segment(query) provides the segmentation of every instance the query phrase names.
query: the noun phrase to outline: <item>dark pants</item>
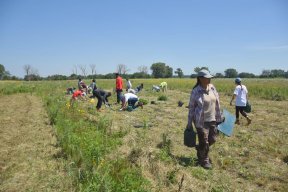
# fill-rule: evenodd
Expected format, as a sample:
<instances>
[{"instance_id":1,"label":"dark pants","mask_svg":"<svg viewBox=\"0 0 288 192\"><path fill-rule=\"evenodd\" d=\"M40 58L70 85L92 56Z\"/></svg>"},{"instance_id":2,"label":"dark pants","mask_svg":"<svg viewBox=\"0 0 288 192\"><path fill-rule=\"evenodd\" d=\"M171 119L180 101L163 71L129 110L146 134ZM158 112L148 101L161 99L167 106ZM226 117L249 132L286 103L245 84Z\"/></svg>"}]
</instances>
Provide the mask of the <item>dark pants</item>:
<instances>
[{"instance_id":1,"label":"dark pants","mask_svg":"<svg viewBox=\"0 0 288 192\"><path fill-rule=\"evenodd\" d=\"M216 122L205 122L204 124L204 128L197 128L198 139L199 143L197 150L197 152L198 160L200 164L204 164L209 162L209 158L208 154L209 150L209 146L213 145L216 141L217 131Z\"/></svg>"},{"instance_id":2,"label":"dark pants","mask_svg":"<svg viewBox=\"0 0 288 192\"><path fill-rule=\"evenodd\" d=\"M118 89L116 90L117 96L117 103L120 103L121 99L122 91L122 89Z\"/></svg>"},{"instance_id":3,"label":"dark pants","mask_svg":"<svg viewBox=\"0 0 288 192\"><path fill-rule=\"evenodd\" d=\"M102 105L103 101L103 98L99 95L97 94L95 95L98 100L96 107L96 109L100 109Z\"/></svg>"},{"instance_id":4,"label":"dark pants","mask_svg":"<svg viewBox=\"0 0 288 192\"><path fill-rule=\"evenodd\" d=\"M242 115L242 117L243 115L246 119L247 115L245 111L244 112L245 107L243 106L237 106L235 107L236 111L236 119L239 119L239 111Z\"/></svg>"},{"instance_id":5,"label":"dark pants","mask_svg":"<svg viewBox=\"0 0 288 192\"><path fill-rule=\"evenodd\" d=\"M139 106L135 106L135 104L138 100L138 98L131 98L129 99L128 100L128 105L132 106L133 109L137 108Z\"/></svg>"},{"instance_id":6,"label":"dark pants","mask_svg":"<svg viewBox=\"0 0 288 192\"><path fill-rule=\"evenodd\" d=\"M99 91L93 91L93 97L96 97L98 100L96 107L96 109L100 109L102 105L103 101L104 102L108 103L108 99L106 94L104 93L106 92L101 91L103 92Z\"/></svg>"}]
</instances>

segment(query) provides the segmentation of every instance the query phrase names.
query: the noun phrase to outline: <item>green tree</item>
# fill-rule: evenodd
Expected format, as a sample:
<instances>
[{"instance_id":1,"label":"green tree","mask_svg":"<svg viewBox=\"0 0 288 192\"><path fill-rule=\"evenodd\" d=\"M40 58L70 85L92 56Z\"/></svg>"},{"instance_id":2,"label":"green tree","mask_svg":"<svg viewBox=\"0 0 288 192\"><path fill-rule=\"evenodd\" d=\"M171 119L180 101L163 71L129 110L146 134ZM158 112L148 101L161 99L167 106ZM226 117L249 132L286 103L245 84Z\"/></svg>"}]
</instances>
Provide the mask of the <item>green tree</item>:
<instances>
[{"instance_id":1,"label":"green tree","mask_svg":"<svg viewBox=\"0 0 288 192\"><path fill-rule=\"evenodd\" d=\"M228 68L230 69L227 69L224 71L225 75L225 77L230 78L236 78L238 74L237 70L232 68Z\"/></svg>"},{"instance_id":2,"label":"green tree","mask_svg":"<svg viewBox=\"0 0 288 192\"><path fill-rule=\"evenodd\" d=\"M238 77L245 78L253 78L256 76L252 73L242 72L243 73L239 73L238 76Z\"/></svg>"},{"instance_id":3,"label":"green tree","mask_svg":"<svg viewBox=\"0 0 288 192\"><path fill-rule=\"evenodd\" d=\"M271 70L271 76L274 77L284 77L285 75L285 71L280 69L275 69Z\"/></svg>"},{"instance_id":4,"label":"green tree","mask_svg":"<svg viewBox=\"0 0 288 192\"><path fill-rule=\"evenodd\" d=\"M216 72L215 77L219 78L223 78L225 76L221 73L217 73Z\"/></svg>"},{"instance_id":5,"label":"green tree","mask_svg":"<svg viewBox=\"0 0 288 192\"><path fill-rule=\"evenodd\" d=\"M165 75L165 68L166 70L165 65L165 63L158 62L158 63L151 64L153 65L149 68L152 70L152 76L156 78L163 78Z\"/></svg>"},{"instance_id":6,"label":"green tree","mask_svg":"<svg viewBox=\"0 0 288 192\"><path fill-rule=\"evenodd\" d=\"M209 67L195 67L194 70L195 73L197 74L200 70L205 69L209 71L210 72L208 68Z\"/></svg>"},{"instance_id":7,"label":"green tree","mask_svg":"<svg viewBox=\"0 0 288 192\"><path fill-rule=\"evenodd\" d=\"M260 77L264 78L262 77L266 78L264 77L270 77L271 75L271 70L262 70L262 72L260 76Z\"/></svg>"},{"instance_id":8,"label":"green tree","mask_svg":"<svg viewBox=\"0 0 288 192\"><path fill-rule=\"evenodd\" d=\"M146 73L142 72L136 72L132 74L131 74L130 78L135 78L133 79L138 78L150 78L150 75Z\"/></svg>"},{"instance_id":9,"label":"green tree","mask_svg":"<svg viewBox=\"0 0 288 192\"><path fill-rule=\"evenodd\" d=\"M1 81L4 77L4 79L9 79L10 74L7 70L6 72L4 65L0 64L0 79Z\"/></svg>"},{"instance_id":10,"label":"green tree","mask_svg":"<svg viewBox=\"0 0 288 192\"><path fill-rule=\"evenodd\" d=\"M5 68L4 65L0 64L0 79L1 81L3 77L5 72Z\"/></svg>"},{"instance_id":11,"label":"green tree","mask_svg":"<svg viewBox=\"0 0 288 192\"><path fill-rule=\"evenodd\" d=\"M182 78L184 74L183 73L182 69L181 68L177 68L175 72L175 74L177 74L179 78Z\"/></svg>"},{"instance_id":12,"label":"green tree","mask_svg":"<svg viewBox=\"0 0 288 192\"><path fill-rule=\"evenodd\" d=\"M164 78L164 77L168 78L173 76L173 68L172 68L167 65L166 67L166 64L161 62L156 63L152 64L150 68L152 71L152 76L156 78Z\"/></svg>"},{"instance_id":13,"label":"green tree","mask_svg":"<svg viewBox=\"0 0 288 192\"><path fill-rule=\"evenodd\" d=\"M163 77L168 78L169 78L173 76L173 68L172 68L168 66L166 66L165 76Z\"/></svg>"}]
</instances>

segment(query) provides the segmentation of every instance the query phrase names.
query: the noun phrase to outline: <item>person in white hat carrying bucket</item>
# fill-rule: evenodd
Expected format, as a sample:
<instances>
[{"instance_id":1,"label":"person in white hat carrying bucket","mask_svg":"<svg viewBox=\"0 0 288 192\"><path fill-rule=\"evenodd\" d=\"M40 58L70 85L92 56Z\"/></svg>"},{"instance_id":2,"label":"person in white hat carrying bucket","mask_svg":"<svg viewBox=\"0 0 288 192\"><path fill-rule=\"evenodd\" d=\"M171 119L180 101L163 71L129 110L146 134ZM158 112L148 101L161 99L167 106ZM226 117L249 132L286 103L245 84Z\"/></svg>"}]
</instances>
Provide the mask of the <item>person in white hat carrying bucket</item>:
<instances>
[{"instance_id":1,"label":"person in white hat carrying bucket","mask_svg":"<svg viewBox=\"0 0 288 192\"><path fill-rule=\"evenodd\" d=\"M196 128L198 137L199 144L196 148L197 152L198 162L203 168L208 169L212 168L211 161L208 155L210 146L216 142L217 130L217 125L223 122L224 120L221 116L219 96L214 85L210 83L212 76L208 70L203 69L197 73L197 83L193 88L191 93L190 100L188 108L189 108L187 129L189 128L193 128L192 123L193 122Z\"/></svg>"}]
</instances>

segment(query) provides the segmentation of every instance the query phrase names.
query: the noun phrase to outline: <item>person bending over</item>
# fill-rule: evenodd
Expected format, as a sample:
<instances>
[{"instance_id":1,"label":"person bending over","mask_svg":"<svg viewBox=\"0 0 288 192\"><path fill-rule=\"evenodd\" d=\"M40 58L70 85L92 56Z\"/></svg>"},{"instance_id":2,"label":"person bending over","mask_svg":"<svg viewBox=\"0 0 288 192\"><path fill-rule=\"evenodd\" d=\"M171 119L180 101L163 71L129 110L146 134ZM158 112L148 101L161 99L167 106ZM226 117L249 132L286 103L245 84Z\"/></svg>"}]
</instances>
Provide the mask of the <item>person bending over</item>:
<instances>
[{"instance_id":1,"label":"person bending over","mask_svg":"<svg viewBox=\"0 0 288 192\"><path fill-rule=\"evenodd\" d=\"M167 90L167 86L168 86L167 82L162 82L162 84L161 82L159 86L163 92L166 92Z\"/></svg>"},{"instance_id":2,"label":"person bending over","mask_svg":"<svg viewBox=\"0 0 288 192\"><path fill-rule=\"evenodd\" d=\"M96 107L97 111L101 111L100 110L103 102L106 106L106 104L109 105L108 102L108 97L112 96L111 95L111 92L108 92L101 89L94 89L93 92L93 96L91 97L96 97L98 100Z\"/></svg>"},{"instance_id":3,"label":"person bending over","mask_svg":"<svg viewBox=\"0 0 288 192\"><path fill-rule=\"evenodd\" d=\"M122 97L121 99L122 105L120 109L121 110L126 110L129 105L130 107L131 105L132 109L134 109L138 107L144 108L143 107L143 103L137 101L139 101L139 100L138 96L132 93L125 93ZM137 102L137 105L134 104L136 104Z\"/></svg>"}]
</instances>

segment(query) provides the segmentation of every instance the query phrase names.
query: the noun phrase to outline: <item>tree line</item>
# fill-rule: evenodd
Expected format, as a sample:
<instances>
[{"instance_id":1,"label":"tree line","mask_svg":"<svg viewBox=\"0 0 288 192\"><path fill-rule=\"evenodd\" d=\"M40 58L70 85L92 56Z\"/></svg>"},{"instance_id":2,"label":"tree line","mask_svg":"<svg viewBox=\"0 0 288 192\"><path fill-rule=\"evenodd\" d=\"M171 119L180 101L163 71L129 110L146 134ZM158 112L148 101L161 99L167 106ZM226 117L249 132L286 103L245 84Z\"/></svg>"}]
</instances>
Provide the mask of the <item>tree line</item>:
<instances>
[{"instance_id":1,"label":"tree line","mask_svg":"<svg viewBox=\"0 0 288 192\"><path fill-rule=\"evenodd\" d=\"M96 65L92 64L91 63L89 71L85 65L73 65L72 74L68 76L59 74L51 75L47 77L41 77L38 72L38 70L30 65L24 65L23 68L25 75L23 79L12 75L5 68L3 64L0 64L0 80L24 80L28 81L49 80L73 80L81 78L84 79L86 78L91 79L111 79L115 78L115 73L101 74L96 74ZM162 62L153 63L150 67L151 74L148 73L149 70L147 66L139 66L137 72L133 73L129 73L128 67L124 64L118 64L115 71L125 78L135 79L138 78L145 78L143 79L152 78L190 78L195 78L198 72L202 69L206 69L209 71L209 67L195 67L194 71L191 75L185 76L181 68L177 68L173 73L173 68ZM245 78L288 78L288 72L281 69L276 69L268 70L266 69L262 71L261 75L258 76L252 73L246 72L239 72L233 68L229 68L224 71L224 73L218 73L214 74L215 78L234 78L238 77Z\"/></svg>"}]
</instances>

